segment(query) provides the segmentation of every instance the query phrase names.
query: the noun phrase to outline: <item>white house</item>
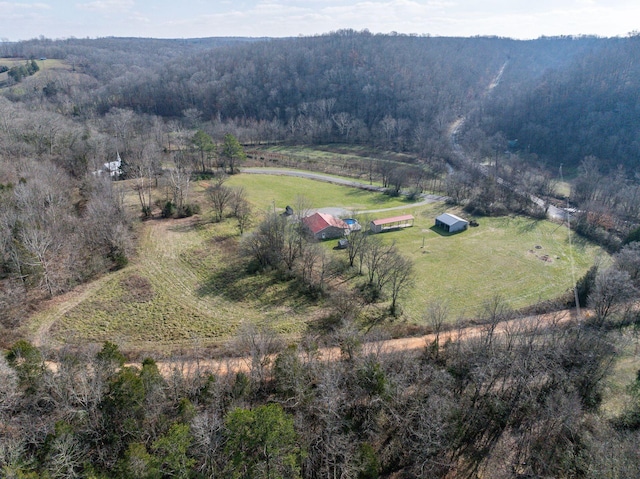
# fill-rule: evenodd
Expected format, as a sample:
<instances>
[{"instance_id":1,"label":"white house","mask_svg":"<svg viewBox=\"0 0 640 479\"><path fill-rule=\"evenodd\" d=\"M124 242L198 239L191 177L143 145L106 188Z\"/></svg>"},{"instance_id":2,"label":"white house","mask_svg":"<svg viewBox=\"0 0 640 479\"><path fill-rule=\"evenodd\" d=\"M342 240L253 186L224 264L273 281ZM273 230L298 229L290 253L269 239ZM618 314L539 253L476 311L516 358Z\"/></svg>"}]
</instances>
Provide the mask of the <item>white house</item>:
<instances>
[{"instance_id":1,"label":"white house","mask_svg":"<svg viewBox=\"0 0 640 479\"><path fill-rule=\"evenodd\" d=\"M444 229L446 232L453 233L461 231L466 230L469 224L469 222L453 214L449 213L444 213L435 218L435 225L440 228Z\"/></svg>"},{"instance_id":2,"label":"white house","mask_svg":"<svg viewBox=\"0 0 640 479\"><path fill-rule=\"evenodd\" d=\"M103 173L108 173L111 178L121 176L122 172L121 167L122 161L118 152L116 160L109 162L103 164L101 169L93 172L94 175L99 175Z\"/></svg>"},{"instance_id":3,"label":"white house","mask_svg":"<svg viewBox=\"0 0 640 479\"><path fill-rule=\"evenodd\" d=\"M121 167L122 161L120 157L119 153L117 153L117 157L115 161L110 162L103 164L103 169L108 172L111 177L118 176L122 174Z\"/></svg>"}]
</instances>

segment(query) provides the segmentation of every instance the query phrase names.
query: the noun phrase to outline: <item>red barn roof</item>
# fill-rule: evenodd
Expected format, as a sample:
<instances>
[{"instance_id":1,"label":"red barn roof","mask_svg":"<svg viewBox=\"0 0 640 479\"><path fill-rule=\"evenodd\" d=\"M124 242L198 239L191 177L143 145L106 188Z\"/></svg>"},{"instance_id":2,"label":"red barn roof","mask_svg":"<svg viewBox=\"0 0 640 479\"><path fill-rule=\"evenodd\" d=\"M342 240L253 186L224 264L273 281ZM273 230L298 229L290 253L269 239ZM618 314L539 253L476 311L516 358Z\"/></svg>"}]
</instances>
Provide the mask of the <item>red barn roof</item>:
<instances>
[{"instance_id":1,"label":"red barn roof","mask_svg":"<svg viewBox=\"0 0 640 479\"><path fill-rule=\"evenodd\" d=\"M305 225L309 228L314 235L331 226L343 229L348 229L348 225L340 219L328 214L316 212L312 215L303 218L302 220Z\"/></svg>"},{"instance_id":2,"label":"red barn roof","mask_svg":"<svg viewBox=\"0 0 640 479\"><path fill-rule=\"evenodd\" d=\"M386 224L391 223L401 222L405 221L414 220L414 216L412 215L402 215L400 216L392 217L388 218L373 220L372 223L377 226Z\"/></svg>"}]
</instances>

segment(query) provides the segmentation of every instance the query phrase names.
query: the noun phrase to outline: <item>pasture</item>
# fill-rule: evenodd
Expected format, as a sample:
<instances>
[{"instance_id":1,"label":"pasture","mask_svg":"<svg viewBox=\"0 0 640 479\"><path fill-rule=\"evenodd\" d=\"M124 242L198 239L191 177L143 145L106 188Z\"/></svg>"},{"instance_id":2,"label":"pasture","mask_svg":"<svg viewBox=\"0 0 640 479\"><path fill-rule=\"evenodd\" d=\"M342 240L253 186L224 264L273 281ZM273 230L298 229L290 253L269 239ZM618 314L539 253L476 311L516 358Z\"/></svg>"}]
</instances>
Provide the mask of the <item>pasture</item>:
<instances>
[{"instance_id":1,"label":"pasture","mask_svg":"<svg viewBox=\"0 0 640 479\"><path fill-rule=\"evenodd\" d=\"M269 274L249 274L237 255L240 239L232 218L213 224L203 194L206 182L195 185L193 197L203 205L201 216L175 220L154 219L141 224L138 252L127 267L102 278L65 297L58 298L46 309L34 316L29 327L31 336L45 336L55 343L116 341L127 350L170 350L222 343L234 335L244 322L265 325L287 336L294 337L305 330L310 323L325 316L329 305L312 301L297 292L291 283L274 281ZM599 248L574 237L573 252L569 250L566 228L550 222L514 217L480 219L480 226L456 235L445 236L432 228L434 217L448 209L444 203L417 206L377 193L299 178L242 174L231 177L227 185L244 187L256 213L275 207L281 209L303 195L312 208L335 206L359 211L401 207L394 211L368 214L371 219L410 213L417 217L413 228L380 234L384 241L394 241L401 253L415 261L416 284L400 302L403 322L422 324L425 307L435 299L448 302L452 320L476 316L484 303L499 294L515 309L560 295L572 286L571 255L579 278L593 263L596 257L605 255ZM334 251L335 241L323 243L330 255L345 255L345 251ZM345 284L353 288L363 279L353 275ZM131 187L122 181L118 186L123 187L132 195Z\"/></svg>"},{"instance_id":2,"label":"pasture","mask_svg":"<svg viewBox=\"0 0 640 479\"><path fill-rule=\"evenodd\" d=\"M62 60L52 59L41 60L35 59L36 63L40 70L33 75L36 76L47 70L69 70L72 68ZM0 66L7 66L9 69L20 65L24 65L27 59L19 58L0 58ZM4 72L0 74L0 84L8 80L8 72Z\"/></svg>"},{"instance_id":3,"label":"pasture","mask_svg":"<svg viewBox=\"0 0 640 479\"><path fill-rule=\"evenodd\" d=\"M334 207L336 206L350 210L357 211L408 206L412 203L401 197L394 198L380 193L374 193L357 188L339 187L333 184L294 177L266 175L235 175L230 178L226 184L230 186L243 186L247 192L248 198L258 211L264 211L275 206L276 210L284 209L286 205L295 206L299 198L303 198L313 208Z\"/></svg>"}]
</instances>

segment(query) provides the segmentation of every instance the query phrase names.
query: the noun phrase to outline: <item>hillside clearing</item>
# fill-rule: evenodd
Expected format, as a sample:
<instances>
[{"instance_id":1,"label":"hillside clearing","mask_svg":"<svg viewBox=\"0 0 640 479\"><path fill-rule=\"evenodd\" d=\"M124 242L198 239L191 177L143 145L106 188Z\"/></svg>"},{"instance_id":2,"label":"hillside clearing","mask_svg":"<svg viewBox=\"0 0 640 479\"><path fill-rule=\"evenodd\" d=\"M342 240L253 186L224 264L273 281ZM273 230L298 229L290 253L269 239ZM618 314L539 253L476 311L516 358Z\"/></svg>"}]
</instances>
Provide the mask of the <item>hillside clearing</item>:
<instances>
[{"instance_id":1,"label":"hillside clearing","mask_svg":"<svg viewBox=\"0 0 640 479\"><path fill-rule=\"evenodd\" d=\"M291 282L276 282L271 275L249 275L237 253L240 241L232 218L215 225L205 207L203 215L177 220L155 219L142 223L138 254L125 269L111 274L86 287L84 294L72 296L71 304L60 304L32 318L29 330L40 332L40 344L46 330L52 343L117 341L125 350L171 350L191 347L196 344L219 345L234 335L244 322L268 326L283 335L299 335L315 320L328 314L327 304L314 302L299 293ZM244 186L257 213L274 207L281 209L303 194L312 207L341 206L356 210L405 206L386 215L413 214L416 218L414 227L379 235L386 241L393 241L401 253L413 259L417 274L415 285L401 301L402 320L408 324L424 324L423 314L427 305L436 300L448 302L451 313L449 321L476 316L484 303L499 295L514 309L558 296L571 287L570 254L565 227L553 223L520 217L482 218L479 226L457 235L445 236L433 228L433 218L449 208L443 203L415 206L402 200L371 192L304 179L279 176L235 175L227 181L230 186ZM573 252L577 275L582 275L598 256L605 256L599 248L575 238ZM345 252L333 250L335 240L323 243L330 255L339 258ZM363 279L356 276L346 282L355 288ZM201 198L204 184L195 187L194 198ZM383 211L368 217L386 217Z\"/></svg>"}]
</instances>

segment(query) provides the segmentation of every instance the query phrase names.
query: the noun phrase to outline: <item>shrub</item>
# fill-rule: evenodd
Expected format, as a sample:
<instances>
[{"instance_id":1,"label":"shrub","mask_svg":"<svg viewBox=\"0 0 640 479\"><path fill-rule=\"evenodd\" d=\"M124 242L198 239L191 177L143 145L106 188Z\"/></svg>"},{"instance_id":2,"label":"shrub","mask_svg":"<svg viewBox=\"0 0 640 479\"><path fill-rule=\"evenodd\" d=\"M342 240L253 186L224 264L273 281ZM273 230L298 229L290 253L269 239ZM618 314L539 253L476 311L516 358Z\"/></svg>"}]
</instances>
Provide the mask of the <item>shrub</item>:
<instances>
[{"instance_id":1,"label":"shrub","mask_svg":"<svg viewBox=\"0 0 640 479\"><path fill-rule=\"evenodd\" d=\"M141 210L143 215L145 218L149 218L151 215L151 211L152 211L150 206L144 205Z\"/></svg>"},{"instance_id":2,"label":"shrub","mask_svg":"<svg viewBox=\"0 0 640 479\"><path fill-rule=\"evenodd\" d=\"M176 212L176 208L175 204L171 201L167 201L163 207L162 210L162 217L165 218L171 218L175 216Z\"/></svg>"},{"instance_id":3,"label":"shrub","mask_svg":"<svg viewBox=\"0 0 640 479\"><path fill-rule=\"evenodd\" d=\"M384 190L384 194L388 196L393 198L401 196L400 195L400 190L396 188L387 188Z\"/></svg>"},{"instance_id":4,"label":"shrub","mask_svg":"<svg viewBox=\"0 0 640 479\"><path fill-rule=\"evenodd\" d=\"M112 270L118 270L123 268L128 265L128 258L123 250L119 248L115 247L108 253L108 259L112 261L113 265Z\"/></svg>"},{"instance_id":5,"label":"shrub","mask_svg":"<svg viewBox=\"0 0 640 479\"><path fill-rule=\"evenodd\" d=\"M186 217L190 217L194 215L200 214L201 210L201 208L199 204L195 203L193 204L188 204L184 206L181 216Z\"/></svg>"},{"instance_id":6,"label":"shrub","mask_svg":"<svg viewBox=\"0 0 640 479\"><path fill-rule=\"evenodd\" d=\"M420 188L416 187L410 189L406 196L409 201L413 201L418 200L422 192Z\"/></svg>"},{"instance_id":7,"label":"shrub","mask_svg":"<svg viewBox=\"0 0 640 479\"><path fill-rule=\"evenodd\" d=\"M628 244L632 242L636 242L640 241L640 227L638 227L629 232L623 243L624 245Z\"/></svg>"}]
</instances>

